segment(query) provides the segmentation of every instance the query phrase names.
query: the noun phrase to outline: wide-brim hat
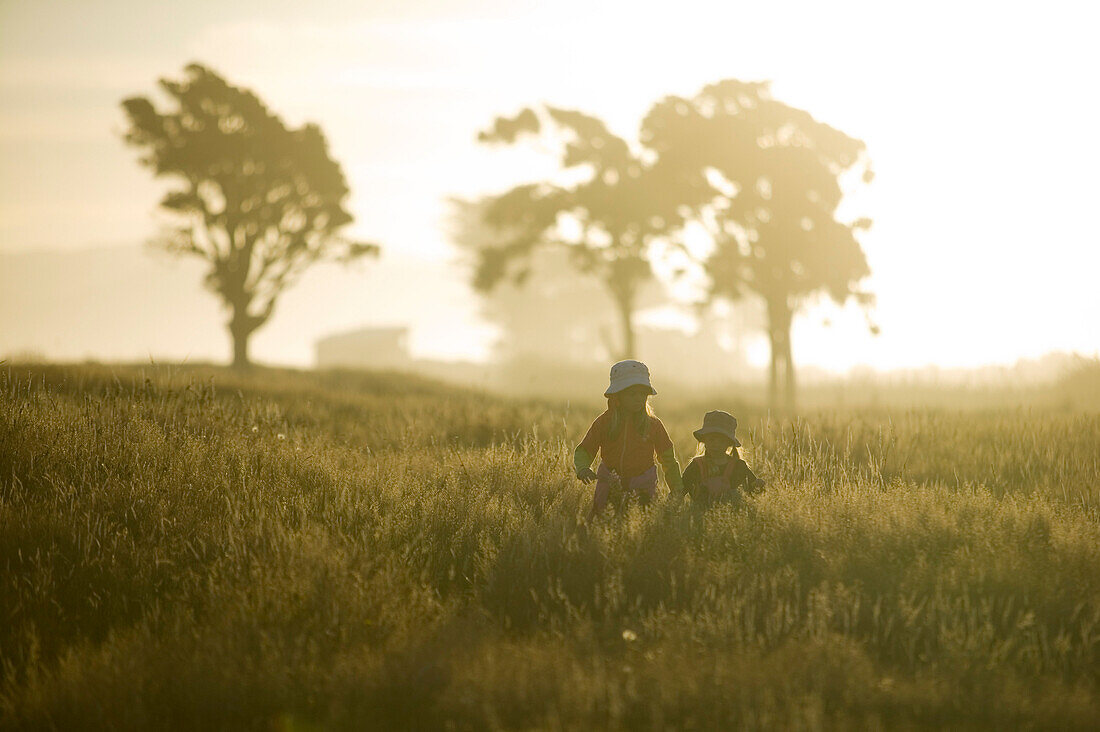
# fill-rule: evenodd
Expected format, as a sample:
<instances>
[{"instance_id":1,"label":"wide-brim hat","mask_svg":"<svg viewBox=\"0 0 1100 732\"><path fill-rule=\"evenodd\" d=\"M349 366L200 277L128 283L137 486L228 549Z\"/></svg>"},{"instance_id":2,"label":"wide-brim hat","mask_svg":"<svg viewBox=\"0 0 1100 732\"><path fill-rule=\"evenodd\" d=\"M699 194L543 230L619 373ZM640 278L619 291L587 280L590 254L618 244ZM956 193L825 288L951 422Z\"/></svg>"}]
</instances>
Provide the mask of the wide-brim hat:
<instances>
[{"instance_id":1,"label":"wide-brim hat","mask_svg":"<svg viewBox=\"0 0 1100 732\"><path fill-rule=\"evenodd\" d=\"M610 372L610 383L603 396L607 397L631 387L639 385L648 387L651 396L657 393L650 381L650 375L648 367L642 362L634 360L624 360L612 365Z\"/></svg>"},{"instance_id":2,"label":"wide-brim hat","mask_svg":"<svg viewBox=\"0 0 1100 732\"><path fill-rule=\"evenodd\" d=\"M698 441L702 441L704 436L708 434L719 434L728 438L736 448L742 445L735 435L737 424L737 419L725 411L715 410L705 413L702 427L694 431L693 435Z\"/></svg>"}]
</instances>

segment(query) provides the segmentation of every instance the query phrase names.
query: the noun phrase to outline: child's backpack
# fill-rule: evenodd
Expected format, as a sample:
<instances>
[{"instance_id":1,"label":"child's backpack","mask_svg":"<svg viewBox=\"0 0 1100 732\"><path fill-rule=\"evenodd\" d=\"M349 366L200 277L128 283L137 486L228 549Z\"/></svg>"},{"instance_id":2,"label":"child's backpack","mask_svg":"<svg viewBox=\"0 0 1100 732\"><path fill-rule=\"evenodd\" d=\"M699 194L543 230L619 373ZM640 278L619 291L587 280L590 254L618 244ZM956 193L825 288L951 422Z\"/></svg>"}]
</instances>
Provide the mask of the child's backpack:
<instances>
[{"instance_id":1,"label":"child's backpack","mask_svg":"<svg viewBox=\"0 0 1100 732\"><path fill-rule=\"evenodd\" d=\"M737 466L737 459L731 456L727 463L725 470L717 476L703 478L702 485L706 490L707 498L712 501L722 497L726 493L733 492L733 487L731 481L734 471ZM708 476L709 472L705 456L700 458L703 475ZM736 494L734 498L740 498Z\"/></svg>"}]
</instances>

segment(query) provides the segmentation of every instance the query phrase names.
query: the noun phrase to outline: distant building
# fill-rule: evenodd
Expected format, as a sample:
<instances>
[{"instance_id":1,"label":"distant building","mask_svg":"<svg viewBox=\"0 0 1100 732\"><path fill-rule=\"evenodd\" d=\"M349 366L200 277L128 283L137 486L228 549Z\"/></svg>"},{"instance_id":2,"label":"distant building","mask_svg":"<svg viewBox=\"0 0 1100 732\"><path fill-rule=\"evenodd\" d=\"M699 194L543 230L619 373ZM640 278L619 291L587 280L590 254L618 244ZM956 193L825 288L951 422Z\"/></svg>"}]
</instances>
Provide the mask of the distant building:
<instances>
[{"instance_id":1,"label":"distant building","mask_svg":"<svg viewBox=\"0 0 1100 732\"><path fill-rule=\"evenodd\" d=\"M407 348L408 327L368 327L331 335L315 342L315 362L317 368L409 369L412 364Z\"/></svg>"}]
</instances>

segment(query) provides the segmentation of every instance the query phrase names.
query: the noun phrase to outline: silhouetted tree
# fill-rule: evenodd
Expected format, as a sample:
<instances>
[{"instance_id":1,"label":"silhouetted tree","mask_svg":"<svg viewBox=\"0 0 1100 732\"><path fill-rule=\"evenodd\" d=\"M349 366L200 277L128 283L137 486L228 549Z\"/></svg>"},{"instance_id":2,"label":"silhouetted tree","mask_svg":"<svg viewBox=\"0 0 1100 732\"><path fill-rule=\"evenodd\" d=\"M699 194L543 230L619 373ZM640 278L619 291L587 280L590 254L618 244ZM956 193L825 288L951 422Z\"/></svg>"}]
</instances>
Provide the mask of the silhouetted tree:
<instances>
[{"instance_id":1,"label":"silhouetted tree","mask_svg":"<svg viewBox=\"0 0 1100 732\"><path fill-rule=\"evenodd\" d=\"M642 140L656 151L664 165L677 169L677 178L709 186L712 195L707 204L698 208L698 217L713 234L715 248L705 263L713 297L739 298L748 292L760 296L766 304L771 351L770 396L773 405L780 405L779 390L783 386L782 404L793 407L795 383L790 337L793 316L808 299L823 291L840 304L850 297L869 304L872 296L857 289L859 281L869 274L869 266L855 233L870 226L868 218L844 224L835 217L842 194L840 177L866 158L864 143L814 119L810 114L772 99L768 84L726 80L706 87L694 98L667 97L653 107L643 124ZM864 167L863 181L871 180L870 167Z\"/></svg>"},{"instance_id":2,"label":"silhouetted tree","mask_svg":"<svg viewBox=\"0 0 1100 732\"><path fill-rule=\"evenodd\" d=\"M177 221L166 236L154 243L175 254L197 256L210 264L204 285L219 296L231 315L227 325L233 341L235 367L248 366L248 337L271 317L278 296L311 264L324 260L349 261L379 252L376 245L348 240L337 233L353 220L342 204L349 192L341 168L329 155L322 131L313 123L291 130L250 91L233 86L205 66L190 64L182 81L163 79L158 82L174 106L161 114L146 97L132 97L121 102L131 124L124 140L144 152L141 162L158 176L171 178L182 184L167 193L160 204Z\"/></svg>"},{"instance_id":3,"label":"silhouetted tree","mask_svg":"<svg viewBox=\"0 0 1100 732\"><path fill-rule=\"evenodd\" d=\"M547 106L543 110L524 109L514 118L497 118L492 129L479 135L481 142L514 144L522 137L537 137L546 131L560 146L560 164L564 170L584 172L579 182L560 185L550 181L523 184L486 201L484 220L502 233L500 244L481 248L474 282L475 288L486 292L506 277L522 283L529 271L532 251L544 246L567 246L577 271L595 276L603 283L615 304L620 324L622 357L635 356L634 316L640 286L652 276L652 244L681 221L677 195L683 196L690 186L673 186L662 171L633 151L625 140L611 132L601 120L579 112Z\"/></svg>"}]
</instances>

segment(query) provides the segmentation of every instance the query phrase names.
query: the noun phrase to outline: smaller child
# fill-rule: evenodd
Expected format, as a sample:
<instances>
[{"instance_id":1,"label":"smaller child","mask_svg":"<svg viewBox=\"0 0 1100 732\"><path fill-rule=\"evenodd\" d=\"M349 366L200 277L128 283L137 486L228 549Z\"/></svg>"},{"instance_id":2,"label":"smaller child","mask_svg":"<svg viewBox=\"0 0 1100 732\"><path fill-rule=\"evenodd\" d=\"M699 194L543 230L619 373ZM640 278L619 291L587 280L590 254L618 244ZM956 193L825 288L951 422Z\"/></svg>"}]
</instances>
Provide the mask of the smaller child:
<instances>
[{"instance_id":1,"label":"smaller child","mask_svg":"<svg viewBox=\"0 0 1100 732\"><path fill-rule=\"evenodd\" d=\"M758 478L740 457L736 449L741 444L735 435L737 420L726 411L715 410L705 414L702 427L693 433L696 439L704 445L704 454L693 458L682 474L685 492L692 495L694 501L707 505L724 500L736 504L741 502L742 491L757 492L763 487L764 481Z\"/></svg>"}]
</instances>

